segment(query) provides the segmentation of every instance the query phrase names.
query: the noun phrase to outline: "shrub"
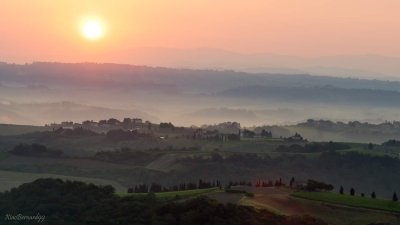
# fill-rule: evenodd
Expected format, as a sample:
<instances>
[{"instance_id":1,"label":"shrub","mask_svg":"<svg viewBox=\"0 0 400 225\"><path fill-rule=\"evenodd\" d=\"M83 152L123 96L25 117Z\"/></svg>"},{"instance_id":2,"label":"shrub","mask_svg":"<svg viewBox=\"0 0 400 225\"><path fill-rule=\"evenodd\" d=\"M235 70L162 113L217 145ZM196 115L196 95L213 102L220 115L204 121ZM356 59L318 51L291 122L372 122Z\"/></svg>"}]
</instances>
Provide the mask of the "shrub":
<instances>
[{"instance_id":1,"label":"shrub","mask_svg":"<svg viewBox=\"0 0 400 225\"><path fill-rule=\"evenodd\" d=\"M245 195L247 197L254 197L254 193L252 193L246 192Z\"/></svg>"}]
</instances>

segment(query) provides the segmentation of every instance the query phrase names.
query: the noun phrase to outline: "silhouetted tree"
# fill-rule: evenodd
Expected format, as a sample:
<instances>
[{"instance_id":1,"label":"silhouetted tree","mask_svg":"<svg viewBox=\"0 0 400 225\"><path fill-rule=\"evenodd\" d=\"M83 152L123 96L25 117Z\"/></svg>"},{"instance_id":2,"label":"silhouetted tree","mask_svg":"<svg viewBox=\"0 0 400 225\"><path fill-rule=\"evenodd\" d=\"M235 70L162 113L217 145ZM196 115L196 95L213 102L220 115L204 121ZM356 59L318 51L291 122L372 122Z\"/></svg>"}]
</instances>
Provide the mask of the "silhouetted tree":
<instances>
[{"instance_id":1,"label":"silhouetted tree","mask_svg":"<svg viewBox=\"0 0 400 225\"><path fill-rule=\"evenodd\" d=\"M161 184L152 183L150 187L150 192L155 192L153 193L160 192L162 191L162 187Z\"/></svg>"},{"instance_id":2,"label":"silhouetted tree","mask_svg":"<svg viewBox=\"0 0 400 225\"><path fill-rule=\"evenodd\" d=\"M323 182L319 182L314 180L308 180L305 189L308 191L330 191L334 189L333 185L324 183Z\"/></svg>"},{"instance_id":3,"label":"silhouetted tree","mask_svg":"<svg viewBox=\"0 0 400 225\"><path fill-rule=\"evenodd\" d=\"M392 200L395 202L399 201L398 200L397 194L395 191L393 194Z\"/></svg>"},{"instance_id":4,"label":"silhouetted tree","mask_svg":"<svg viewBox=\"0 0 400 225\"><path fill-rule=\"evenodd\" d=\"M365 194L363 193L361 193L361 197L365 197Z\"/></svg>"},{"instance_id":5,"label":"silhouetted tree","mask_svg":"<svg viewBox=\"0 0 400 225\"><path fill-rule=\"evenodd\" d=\"M242 137L250 138L254 138L255 134L255 132L245 129L246 130L244 130L242 135L244 136Z\"/></svg>"},{"instance_id":6,"label":"silhouetted tree","mask_svg":"<svg viewBox=\"0 0 400 225\"><path fill-rule=\"evenodd\" d=\"M264 137L272 137L272 132L268 131L267 132L264 128L261 132L261 136Z\"/></svg>"},{"instance_id":7,"label":"silhouetted tree","mask_svg":"<svg viewBox=\"0 0 400 225\"><path fill-rule=\"evenodd\" d=\"M295 178L293 176L290 181L290 188L294 187L293 186L293 182L294 184Z\"/></svg>"},{"instance_id":8,"label":"silhouetted tree","mask_svg":"<svg viewBox=\"0 0 400 225\"><path fill-rule=\"evenodd\" d=\"M114 118L111 118L107 120L107 124L114 125L118 125L116 124L122 123L120 121Z\"/></svg>"},{"instance_id":9,"label":"silhouetted tree","mask_svg":"<svg viewBox=\"0 0 400 225\"><path fill-rule=\"evenodd\" d=\"M374 199L376 198L376 196L375 192L372 192L371 194L371 198Z\"/></svg>"},{"instance_id":10,"label":"silhouetted tree","mask_svg":"<svg viewBox=\"0 0 400 225\"><path fill-rule=\"evenodd\" d=\"M344 193L344 191L343 186L340 186L339 194L340 193L342 196Z\"/></svg>"},{"instance_id":11,"label":"silhouetted tree","mask_svg":"<svg viewBox=\"0 0 400 225\"><path fill-rule=\"evenodd\" d=\"M162 128L174 129L176 127L170 122L168 123L160 123L159 127Z\"/></svg>"},{"instance_id":12,"label":"silhouetted tree","mask_svg":"<svg viewBox=\"0 0 400 225\"><path fill-rule=\"evenodd\" d=\"M355 195L355 190L356 189L352 188L350 190L350 195L353 196Z\"/></svg>"}]
</instances>

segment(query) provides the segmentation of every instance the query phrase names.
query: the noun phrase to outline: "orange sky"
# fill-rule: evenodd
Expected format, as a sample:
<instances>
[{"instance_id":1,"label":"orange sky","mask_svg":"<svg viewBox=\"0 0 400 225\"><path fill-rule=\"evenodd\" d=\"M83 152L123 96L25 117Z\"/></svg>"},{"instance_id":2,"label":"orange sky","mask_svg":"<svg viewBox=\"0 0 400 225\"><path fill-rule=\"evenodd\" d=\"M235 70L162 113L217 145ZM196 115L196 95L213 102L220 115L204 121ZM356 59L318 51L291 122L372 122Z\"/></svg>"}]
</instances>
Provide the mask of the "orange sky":
<instances>
[{"instance_id":1,"label":"orange sky","mask_svg":"<svg viewBox=\"0 0 400 225\"><path fill-rule=\"evenodd\" d=\"M261 52L305 56L372 54L400 56L400 0L244 0L111 0L107 1L95 0L34 0L0 0L0 61L15 62L48 61L103 61L112 58L114 62L129 62L129 51L138 47L196 48L216 48L246 53ZM80 31L81 21L89 17L99 18L106 26L106 35L100 40L92 42L84 39Z\"/></svg>"}]
</instances>

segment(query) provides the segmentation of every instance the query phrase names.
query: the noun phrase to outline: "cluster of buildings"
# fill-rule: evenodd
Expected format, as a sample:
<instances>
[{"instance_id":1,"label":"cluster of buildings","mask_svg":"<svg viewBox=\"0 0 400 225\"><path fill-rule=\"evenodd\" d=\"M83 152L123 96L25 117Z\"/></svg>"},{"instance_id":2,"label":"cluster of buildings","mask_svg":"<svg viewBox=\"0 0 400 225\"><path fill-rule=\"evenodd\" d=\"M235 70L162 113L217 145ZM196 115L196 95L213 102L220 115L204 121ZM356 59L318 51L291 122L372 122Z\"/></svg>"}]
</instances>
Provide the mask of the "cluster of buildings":
<instances>
[{"instance_id":1,"label":"cluster of buildings","mask_svg":"<svg viewBox=\"0 0 400 225\"><path fill-rule=\"evenodd\" d=\"M54 130L61 128L64 129L71 129L82 128L92 130L108 130L119 129L134 130L141 129L147 126L151 126L149 121L143 122L143 120L139 118L125 118L121 121L117 119L111 118L107 120L101 120L97 122L92 120L88 120L84 121L81 123L75 123L70 121L66 121L59 123L52 123L45 126L50 127Z\"/></svg>"},{"instance_id":2,"label":"cluster of buildings","mask_svg":"<svg viewBox=\"0 0 400 225\"><path fill-rule=\"evenodd\" d=\"M83 121L82 123L75 123L70 121L66 121L59 123L52 123L45 126L52 128L53 131L60 129L71 130L80 128L100 132L107 132L111 130L120 130L118 129L134 131L140 131L144 133L161 131L165 133L165 132L178 134L191 139L204 140L231 141L236 140L240 140L243 138L257 139L258 138L272 138L272 132L264 129L260 132L256 132L248 129L241 129L240 124L236 122L227 122L216 125L206 126L199 128L186 128L175 129L174 125L170 123L153 124L148 121L143 122L143 120L139 118L125 118L121 121L114 118L96 121L90 120ZM303 141L304 139L300 134L296 133L295 135L284 139L288 141Z\"/></svg>"}]
</instances>

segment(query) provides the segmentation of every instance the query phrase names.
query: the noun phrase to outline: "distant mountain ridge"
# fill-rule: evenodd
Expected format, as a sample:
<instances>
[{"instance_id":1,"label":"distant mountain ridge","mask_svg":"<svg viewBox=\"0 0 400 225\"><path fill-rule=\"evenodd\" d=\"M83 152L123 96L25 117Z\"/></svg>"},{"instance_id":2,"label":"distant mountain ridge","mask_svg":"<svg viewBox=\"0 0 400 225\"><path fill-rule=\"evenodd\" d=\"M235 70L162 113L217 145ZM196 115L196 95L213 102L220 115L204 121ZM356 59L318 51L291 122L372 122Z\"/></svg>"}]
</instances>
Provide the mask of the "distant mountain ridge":
<instances>
[{"instance_id":1,"label":"distant mountain ridge","mask_svg":"<svg viewBox=\"0 0 400 225\"><path fill-rule=\"evenodd\" d=\"M0 63L0 81L3 86L8 83L15 84L35 85L56 84L61 81L71 85L106 85L110 86L128 82L128 83L139 82L150 84L156 82L166 82L165 78L174 78L176 79L193 77L195 81L199 81L199 78L203 78L213 76L215 81L228 77L236 84L242 82L252 84L257 84L261 81L265 84L271 83L275 85L281 84L298 86L303 85L317 86L326 85L331 85L339 87L376 89L389 90L400 90L400 81L376 80L345 77L321 76L305 74L260 73L249 73L230 70L181 69L162 67L141 66L124 64L102 63L70 63L35 62L35 63L22 65L14 64Z\"/></svg>"},{"instance_id":2,"label":"distant mountain ridge","mask_svg":"<svg viewBox=\"0 0 400 225\"><path fill-rule=\"evenodd\" d=\"M130 64L156 66L174 68L201 69L214 70L232 70L256 73L306 74L343 77L399 80L400 69L398 65L400 64L400 58L395 56L384 56L371 54L349 55L338 55L307 57L269 53L242 53L216 48L202 48L184 49L172 48L150 47L128 47L121 52L115 52L121 54L128 56L124 61L116 60L113 54L103 55L103 62L108 62Z\"/></svg>"},{"instance_id":3,"label":"distant mountain ridge","mask_svg":"<svg viewBox=\"0 0 400 225\"><path fill-rule=\"evenodd\" d=\"M152 118L156 121L173 122L182 125L200 125L212 122L223 122L230 118L247 125L276 124L299 122L310 118L340 120L344 121L357 120L372 122L380 122L386 120L397 120L400 116L399 112L400 82L362 79L316 76L301 74L246 73L229 70L207 70L181 69L106 63L51 63L40 62L24 65L0 63L0 123L41 124L62 120L81 120L84 116L79 115L99 114L103 117L121 116L126 115L147 118ZM55 104L70 102L77 104L75 108L83 111L61 108ZM82 109L82 106L98 107L95 109ZM51 105L53 109L43 110Z\"/></svg>"}]
</instances>

